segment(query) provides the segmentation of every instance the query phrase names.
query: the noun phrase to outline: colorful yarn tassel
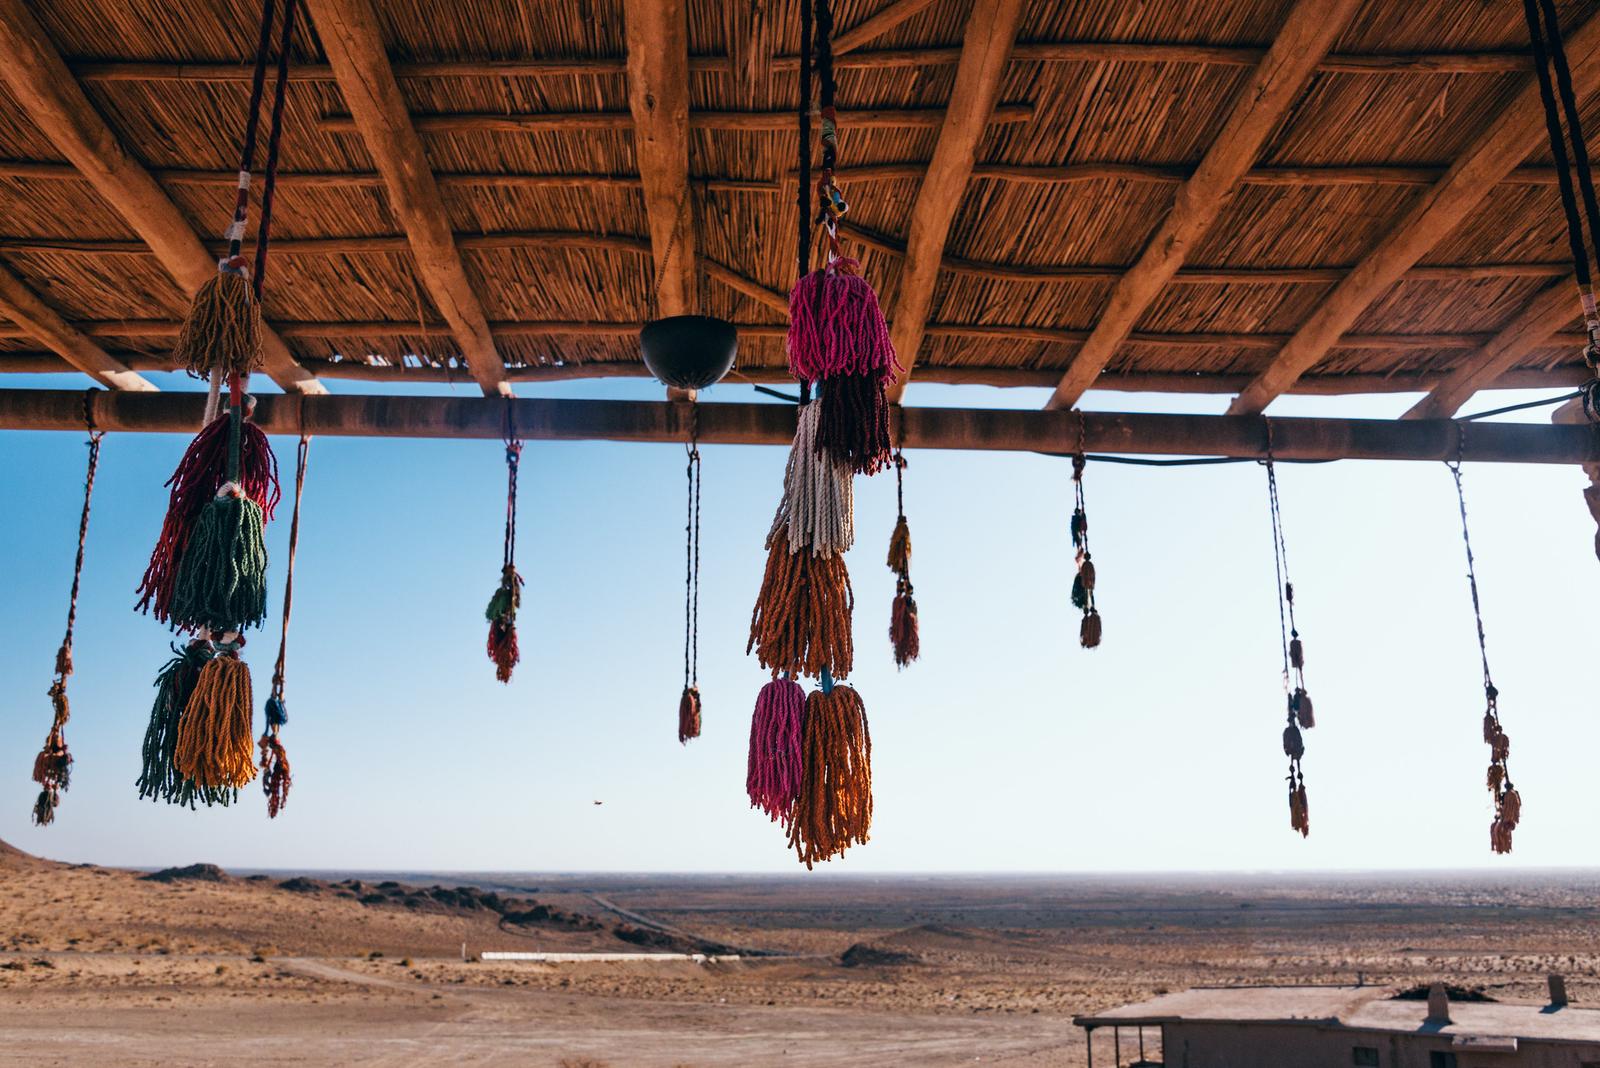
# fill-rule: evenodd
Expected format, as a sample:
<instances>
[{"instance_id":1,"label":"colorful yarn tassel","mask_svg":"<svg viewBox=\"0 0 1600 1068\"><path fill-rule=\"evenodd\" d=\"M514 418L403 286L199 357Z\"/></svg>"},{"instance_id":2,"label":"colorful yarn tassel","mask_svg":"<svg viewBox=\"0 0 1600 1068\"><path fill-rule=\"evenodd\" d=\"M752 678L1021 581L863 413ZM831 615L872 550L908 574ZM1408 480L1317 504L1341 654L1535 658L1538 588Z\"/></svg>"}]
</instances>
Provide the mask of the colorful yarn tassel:
<instances>
[{"instance_id":1,"label":"colorful yarn tassel","mask_svg":"<svg viewBox=\"0 0 1600 1068\"><path fill-rule=\"evenodd\" d=\"M887 467L891 461L889 406L883 379L869 375L847 375L824 380L820 385L820 397L816 403L820 410L815 446L854 471L866 475L872 475Z\"/></svg>"},{"instance_id":2,"label":"colorful yarn tassel","mask_svg":"<svg viewBox=\"0 0 1600 1068\"><path fill-rule=\"evenodd\" d=\"M238 643L220 642L217 655L203 665L180 719L177 744L173 763L177 773L203 788L239 788L256 778L255 751L252 728L253 702L249 669L238 657Z\"/></svg>"},{"instance_id":3,"label":"colorful yarn tassel","mask_svg":"<svg viewBox=\"0 0 1600 1068\"><path fill-rule=\"evenodd\" d=\"M157 693L143 743L143 767L137 783L140 798L164 801L193 809L197 803L227 806L236 796L231 788L200 787L178 771L175 765L180 720L203 667L214 655L214 648L208 640L195 639L182 648L173 646L174 656L158 675L156 682Z\"/></svg>"},{"instance_id":4,"label":"colorful yarn tassel","mask_svg":"<svg viewBox=\"0 0 1600 1068\"><path fill-rule=\"evenodd\" d=\"M767 539L768 560L752 618L747 653L754 649L761 664L774 673L817 676L827 666L840 678L847 676L854 663L850 621L853 608L853 594L843 555L823 556L791 546L783 524L776 524Z\"/></svg>"},{"instance_id":5,"label":"colorful yarn tassel","mask_svg":"<svg viewBox=\"0 0 1600 1068\"><path fill-rule=\"evenodd\" d=\"M855 540L853 477L850 467L817 448L816 437L821 409L818 403L810 403L801 407L797 420L797 429L786 464L783 495L775 522L784 524L790 546L805 546L822 555L832 555L850 550Z\"/></svg>"},{"instance_id":6,"label":"colorful yarn tassel","mask_svg":"<svg viewBox=\"0 0 1600 1068\"><path fill-rule=\"evenodd\" d=\"M684 744L689 740L700 737L701 731L701 697L697 687L689 686L683 690L679 705L678 738L680 744Z\"/></svg>"},{"instance_id":7,"label":"colorful yarn tassel","mask_svg":"<svg viewBox=\"0 0 1600 1068\"><path fill-rule=\"evenodd\" d=\"M897 591L892 605L890 635L896 665L902 669L917 660L920 654L920 642L917 609L911 584L908 579L897 579Z\"/></svg>"},{"instance_id":8,"label":"colorful yarn tassel","mask_svg":"<svg viewBox=\"0 0 1600 1068\"><path fill-rule=\"evenodd\" d=\"M1309 837L1309 810L1307 793L1303 780L1297 781L1291 779L1289 794L1289 802L1292 830L1299 832L1304 837Z\"/></svg>"},{"instance_id":9,"label":"colorful yarn tassel","mask_svg":"<svg viewBox=\"0 0 1600 1068\"><path fill-rule=\"evenodd\" d=\"M496 679L503 683L509 683L514 669L520 660L515 621L520 604L521 589L523 581L513 565L503 566L501 582L488 605L485 615L490 624L487 645L487 656L496 664Z\"/></svg>"},{"instance_id":10,"label":"colorful yarn tassel","mask_svg":"<svg viewBox=\"0 0 1600 1068\"><path fill-rule=\"evenodd\" d=\"M266 796L269 818L275 818L285 804L292 782L290 766L285 750L276 734L269 730L262 735L258 741L263 790Z\"/></svg>"},{"instance_id":11,"label":"colorful yarn tassel","mask_svg":"<svg viewBox=\"0 0 1600 1068\"><path fill-rule=\"evenodd\" d=\"M803 760L801 782L790 827L790 842L807 868L843 853L851 845L868 841L872 812L870 734L862 700L852 688L842 685L829 686L825 677L824 689L812 692L807 699L802 730Z\"/></svg>"},{"instance_id":12,"label":"colorful yarn tassel","mask_svg":"<svg viewBox=\"0 0 1600 1068\"><path fill-rule=\"evenodd\" d=\"M806 700L803 688L791 679L777 678L766 684L758 694L752 719L747 764L747 791L752 806L765 812L771 820L789 825L800 789L803 770L802 730Z\"/></svg>"},{"instance_id":13,"label":"colorful yarn tassel","mask_svg":"<svg viewBox=\"0 0 1600 1068\"><path fill-rule=\"evenodd\" d=\"M173 626L191 630L237 631L264 622L266 611L266 576L267 560L261 507L247 496L239 486L230 482L202 509L179 568L170 610Z\"/></svg>"},{"instance_id":14,"label":"colorful yarn tassel","mask_svg":"<svg viewBox=\"0 0 1600 1068\"><path fill-rule=\"evenodd\" d=\"M65 740L64 727L70 716L63 675L58 675L48 691L53 705L53 723L46 740L35 760L32 779L42 788L32 811L33 822L39 826L47 826L53 822L55 811L60 802L60 796L70 785L71 768L73 760Z\"/></svg>"},{"instance_id":15,"label":"colorful yarn tassel","mask_svg":"<svg viewBox=\"0 0 1600 1068\"><path fill-rule=\"evenodd\" d=\"M891 377L898 366L889 331L875 292L858 273L859 262L845 257L801 277L790 293L787 347L790 372L798 379L814 382L850 375L886 380Z\"/></svg>"},{"instance_id":16,"label":"colorful yarn tassel","mask_svg":"<svg viewBox=\"0 0 1600 1068\"><path fill-rule=\"evenodd\" d=\"M175 362L197 376L206 377L213 371L244 376L259 368L263 360L261 310L249 278L241 271L223 269L204 284L196 295L180 331L173 353Z\"/></svg>"},{"instance_id":17,"label":"colorful yarn tassel","mask_svg":"<svg viewBox=\"0 0 1600 1068\"><path fill-rule=\"evenodd\" d=\"M226 413L211 422L194 438L166 486L170 487L169 504L163 527L139 588L138 610L151 612L159 621L169 622L181 562L200 514L228 481L231 415ZM240 465L236 483L260 508L263 522L272 520L280 495L276 460L263 430L245 420L240 429Z\"/></svg>"}]
</instances>

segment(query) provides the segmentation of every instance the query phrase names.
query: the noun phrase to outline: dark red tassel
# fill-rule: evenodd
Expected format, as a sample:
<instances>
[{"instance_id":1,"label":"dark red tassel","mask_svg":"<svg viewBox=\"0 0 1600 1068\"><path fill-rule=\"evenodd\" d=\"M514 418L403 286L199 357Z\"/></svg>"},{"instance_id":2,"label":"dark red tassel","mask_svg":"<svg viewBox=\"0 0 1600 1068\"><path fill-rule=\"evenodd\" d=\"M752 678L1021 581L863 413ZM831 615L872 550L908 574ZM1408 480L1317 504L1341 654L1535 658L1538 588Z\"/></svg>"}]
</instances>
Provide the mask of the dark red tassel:
<instances>
[{"instance_id":1,"label":"dark red tassel","mask_svg":"<svg viewBox=\"0 0 1600 1068\"><path fill-rule=\"evenodd\" d=\"M902 579L897 582L897 591L892 608L890 634L896 665L902 668L916 660L920 654L920 644L917 607L909 581Z\"/></svg>"},{"instance_id":2,"label":"dark red tassel","mask_svg":"<svg viewBox=\"0 0 1600 1068\"><path fill-rule=\"evenodd\" d=\"M163 527L138 590L140 598L136 609L149 612L162 622L169 621L179 565L203 506L214 498L227 479L229 440L229 416L225 413L214 420L194 438L167 484L170 488L169 505ZM276 460L264 431L246 419L241 428L240 471L239 482L244 491L262 510L263 522L270 521L281 496Z\"/></svg>"},{"instance_id":3,"label":"dark red tassel","mask_svg":"<svg viewBox=\"0 0 1600 1068\"><path fill-rule=\"evenodd\" d=\"M490 626L487 644L488 657L496 664L496 679L503 683L509 683L515 666L520 662L520 656L514 620L493 620Z\"/></svg>"},{"instance_id":4,"label":"dark red tassel","mask_svg":"<svg viewBox=\"0 0 1600 1068\"><path fill-rule=\"evenodd\" d=\"M817 450L828 452L857 472L870 475L887 467L891 460L890 421L884 378L879 372L851 374L827 378L822 382L816 440Z\"/></svg>"},{"instance_id":5,"label":"dark red tassel","mask_svg":"<svg viewBox=\"0 0 1600 1068\"><path fill-rule=\"evenodd\" d=\"M262 783L267 802L269 818L275 818L286 803L292 781L290 765L284 748L276 735L269 730L262 735L258 743L261 753L260 767L262 771Z\"/></svg>"},{"instance_id":6,"label":"dark red tassel","mask_svg":"<svg viewBox=\"0 0 1600 1068\"><path fill-rule=\"evenodd\" d=\"M696 686L685 687L680 700L679 713L678 739L681 744L700 736L702 707L700 694Z\"/></svg>"}]
</instances>

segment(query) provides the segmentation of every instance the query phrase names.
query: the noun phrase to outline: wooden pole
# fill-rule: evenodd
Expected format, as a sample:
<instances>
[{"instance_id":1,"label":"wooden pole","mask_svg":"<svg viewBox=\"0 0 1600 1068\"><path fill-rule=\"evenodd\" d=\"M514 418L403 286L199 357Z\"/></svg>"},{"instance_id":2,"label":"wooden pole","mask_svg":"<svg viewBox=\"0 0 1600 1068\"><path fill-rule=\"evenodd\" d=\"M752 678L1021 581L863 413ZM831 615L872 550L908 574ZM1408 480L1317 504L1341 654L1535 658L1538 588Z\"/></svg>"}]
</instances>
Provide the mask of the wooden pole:
<instances>
[{"instance_id":1,"label":"wooden pole","mask_svg":"<svg viewBox=\"0 0 1600 1068\"><path fill-rule=\"evenodd\" d=\"M1234 196L1243 177L1254 164L1267 139L1300 97L1319 62L1360 6L1359 0L1297 0L1272 45L1240 93L1224 124L1192 176L1178 191L1172 207L1134 265L1121 279L1100 314L1092 334L1077 353L1046 406L1070 409L1094 382Z\"/></svg>"},{"instance_id":2,"label":"wooden pole","mask_svg":"<svg viewBox=\"0 0 1600 1068\"><path fill-rule=\"evenodd\" d=\"M330 64L353 120L385 181L390 206L409 239L419 279L450 327L472 374L486 394L508 393L503 359L497 349L487 319L455 245L448 214L408 108L388 60L377 16L369 0L307 0Z\"/></svg>"},{"instance_id":3,"label":"wooden pole","mask_svg":"<svg viewBox=\"0 0 1600 1068\"><path fill-rule=\"evenodd\" d=\"M1526 74L1517 93L1457 159L1443 178L1431 186L1308 318L1267 368L1237 397L1228 410L1233 414L1260 413L1299 376L1314 368L1337 345L1342 334L1412 266L1467 219L1493 191L1495 184L1509 174L1545 140L1544 112L1535 75ZM1591 16L1570 38L1565 47L1572 60L1573 85L1580 98L1600 82L1600 16Z\"/></svg>"},{"instance_id":4,"label":"wooden pole","mask_svg":"<svg viewBox=\"0 0 1600 1068\"><path fill-rule=\"evenodd\" d=\"M255 420L271 434L299 435L498 439L503 435L508 403L520 435L528 440L684 442L690 430L690 405L661 402L352 395L307 396L259 396ZM901 410L906 447L1069 454L1081 446L1089 452L1265 458L1267 436L1263 417L919 407ZM1377 459L1442 461L1457 456L1459 427L1451 420L1377 420L1272 418L1273 455L1282 460ZM1480 422L1465 437L1468 462L1600 463L1600 443L1589 426ZM95 425L110 431L191 433L203 414L203 393L99 393L94 400ZM796 406L787 404L707 403L698 405L699 441L708 444L789 445L794 431ZM83 391L0 390L0 429L82 431Z\"/></svg>"},{"instance_id":5,"label":"wooden pole","mask_svg":"<svg viewBox=\"0 0 1600 1068\"><path fill-rule=\"evenodd\" d=\"M890 316L890 333L901 369L887 390L890 404L899 403L922 344L952 220L965 195L982 137L996 108L1001 84L1020 21L1022 0L976 0L968 16L962 54L940 132L913 207L897 298Z\"/></svg>"}]
</instances>

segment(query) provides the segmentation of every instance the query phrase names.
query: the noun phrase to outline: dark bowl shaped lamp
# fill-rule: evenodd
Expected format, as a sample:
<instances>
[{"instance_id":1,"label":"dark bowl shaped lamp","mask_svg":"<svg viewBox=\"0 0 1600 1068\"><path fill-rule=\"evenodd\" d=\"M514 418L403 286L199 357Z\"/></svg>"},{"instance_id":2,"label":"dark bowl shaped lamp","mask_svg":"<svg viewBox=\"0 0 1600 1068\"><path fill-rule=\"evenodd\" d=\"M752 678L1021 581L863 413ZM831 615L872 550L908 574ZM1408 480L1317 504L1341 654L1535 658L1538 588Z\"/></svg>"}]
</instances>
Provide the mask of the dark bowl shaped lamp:
<instances>
[{"instance_id":1,"label":"dark bowl shaped lamp","mask_svg":"<svg viewBox=\"0 0 1600 1068\"><path fill-rule=\"evenodd\" d=\"M704 389L721 380L733 366L737 351L737 333L733 324L716 317L696 315L679 315L652 321L642 328L640 338L643 360L650 372L666 386L687 390Z\"/></svg>"}]
</instances>

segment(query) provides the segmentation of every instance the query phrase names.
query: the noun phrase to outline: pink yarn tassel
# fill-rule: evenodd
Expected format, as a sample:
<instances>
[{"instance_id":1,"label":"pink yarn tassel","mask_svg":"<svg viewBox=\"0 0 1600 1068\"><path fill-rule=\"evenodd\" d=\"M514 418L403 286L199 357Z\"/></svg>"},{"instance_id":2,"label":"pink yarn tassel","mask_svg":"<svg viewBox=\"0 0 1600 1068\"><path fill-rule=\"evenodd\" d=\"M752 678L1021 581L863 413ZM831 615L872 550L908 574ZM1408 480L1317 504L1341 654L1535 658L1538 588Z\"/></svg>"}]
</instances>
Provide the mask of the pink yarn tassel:
<instances>
[{"instance_id":1,"label":"pink yarn tassel","mask_svg":"<svg viewBox=\"0 0 1600 1068\"><path fill-rule=\"evenodd\" d=\"M870 285L854 271L860 266L854 259L840 259L799 279L790 295L790 323L787 340L790 371L797 378L812 382L842 375L875 375L886 380L893 377L899 367L882 310Z\"/></svg>"},{"instance_id":2,"label":"pink yarn tassel","mask_svg":"<svg viewBox=\"0 0 1600 1068\"><path fill-rule=\"evenodd\" d=\"M772 820L788 824L799 792L802 772L802 723L805 701L803 688L793 680L778 677L765 685L758 695L752 720L747 767L747 791L753 807L761 808Z\"/></svg>"}]
</instances>

